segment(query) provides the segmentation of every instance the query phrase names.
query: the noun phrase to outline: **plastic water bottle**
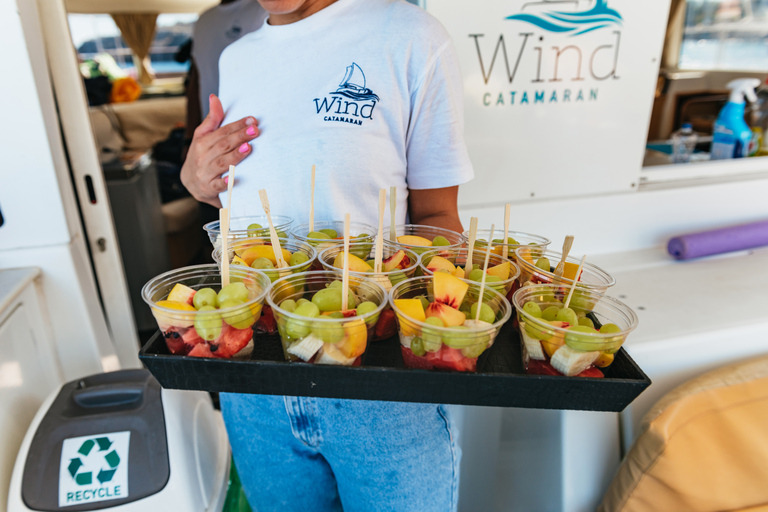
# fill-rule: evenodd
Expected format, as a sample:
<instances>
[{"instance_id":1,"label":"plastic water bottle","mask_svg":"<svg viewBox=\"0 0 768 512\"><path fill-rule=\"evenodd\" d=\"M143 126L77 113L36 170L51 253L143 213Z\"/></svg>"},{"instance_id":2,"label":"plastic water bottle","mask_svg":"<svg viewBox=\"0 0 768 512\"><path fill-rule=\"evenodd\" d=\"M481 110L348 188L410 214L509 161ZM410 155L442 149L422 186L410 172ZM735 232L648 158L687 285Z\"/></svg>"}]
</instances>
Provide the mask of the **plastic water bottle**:
<instances>
[{"instance_id":1,"label":"plastic water bottle","mask_svg":"<svg viewBox=\"0 0 768 512\"><path fill-rule=\"evenodd\" d=\"M671 137L672 143L672 159L673 163L685 163L689 162L697 142L697 136L694 132L690 123L684 123L681 128L673 133Z\"/></svg>"}]
</instances>

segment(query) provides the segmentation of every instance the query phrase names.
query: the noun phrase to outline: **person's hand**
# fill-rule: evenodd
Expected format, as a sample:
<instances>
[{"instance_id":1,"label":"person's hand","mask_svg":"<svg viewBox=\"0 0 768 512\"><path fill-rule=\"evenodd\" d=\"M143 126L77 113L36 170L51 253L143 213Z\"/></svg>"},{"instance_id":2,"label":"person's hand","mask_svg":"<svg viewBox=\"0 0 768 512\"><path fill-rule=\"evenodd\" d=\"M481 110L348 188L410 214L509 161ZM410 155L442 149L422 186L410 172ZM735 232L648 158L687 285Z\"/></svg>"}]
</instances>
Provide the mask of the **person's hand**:
<instances>
[{"instance_id":1,"label":"person's hand","mask_svg":"<svg viewBox=\"0 0 768 512\"><path fill-rule=\"evenodd\" d=\"M181 170L181 182L196 200L221 208L221 203L217 194L227 189L227 182L220 177L228 171L229 165L236 165L251 153L250 142L259 135L258 122L254 117L247 117L226 125L220 126L224 118L224 112L220 101L213 93L209 98L209 114L195 130L187 155Z\"/></svg>"}]
</instances>

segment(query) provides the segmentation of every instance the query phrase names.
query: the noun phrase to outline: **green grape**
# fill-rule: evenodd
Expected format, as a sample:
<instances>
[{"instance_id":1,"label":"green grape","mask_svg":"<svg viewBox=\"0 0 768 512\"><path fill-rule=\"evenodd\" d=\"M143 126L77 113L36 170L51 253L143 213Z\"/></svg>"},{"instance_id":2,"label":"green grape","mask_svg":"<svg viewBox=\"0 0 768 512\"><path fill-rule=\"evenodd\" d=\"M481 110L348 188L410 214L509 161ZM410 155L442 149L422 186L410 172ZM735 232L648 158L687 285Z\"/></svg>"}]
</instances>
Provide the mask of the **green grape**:
<instances>
[{"instance_id":1,"label":"green grape","mask_svg":"<svg viewBox=\"0 0 768 512\"><path fill-rule=\"evenodd\" d=\"M256 320L252 310L249 307L235 301L225 301L219 305L222 310L233 308L237 308L232 311L223 312L221 315L224 322L236 329L245 329L250 327L254 324Z\"/></svg>"},{"instance_id":2,"label":"green grape","mask_svg":"<svg viewBox=\"0 0 768 512\"><path fill-rule=\"evenodd\" d=\"M617 336L610 338L604 340L607 346L604 351L609 354L615 354L620 349L623 342L624 336ZM610 324L605 324L600 328L599 333L606 334L621 333L621 329L615 324L609 323Z\"/></svg>"},{"instance_id":3,"label":"green grape","mask_svg":"<svg viewBox=\"0 0 768 512\"><path fill-rule=\"evenodd\" d=\"M297 303L292 299L286 299L281 302L280 307L286 311L290 312L294 312L297 306Z\"/></svg>"},{"instance_id":4,"label":"green grape","mask_svg":"<svg viewBox=\"0 0 768 512\"><path fill-rule=\"evenodd\" d=\"M319 316L320 310L316 304L310 302L306 302L298 305L297 306L293 313L296 315L311 318L315 318Z\"/></svg>"},{"instance_id":5,"label":"green grape","mask_svg":"<svg viewBox=\"0 0 768 512\"><path fill-rule=\"evenodd\" d=\"M363 239L371 237L370 236L370 235L366 233L362 233L355 236L350 237L353 238L363 238Z\"/></svg>"},{"instance_id":6,"label":"green grape","mask_svg":"<svg viewBox=\"0 0 768 512\"><path fill-rule=\"evenodd\" d=\"M501 292L503 290L504 286L500 277L492 275L486 275L486 285L495 290Z\"/></svg>"},{"instance_id":7,"label":"green grape","mask_svg":"<svg viewBox=\"0 0 768 512\"><path fill-rule=\"evenodd\" d=\"M277 237L280 238L284 238L282 239L288 238L287 233L284 233L286 232L280 230L276 230ZM268 232L266 234L268 237L270 233Z\"/></svg>"},{"instance_id":8,"label":"green grape","mask_svg":"<svg viewBox=\"0 0 768 512\"><path fill-rule=\"evenodd\" d=\"M248 237L251 237L260 236L260 232L263 228L261 224L255 223L251 223L253 224L248 225L247 230Z\"/></svg>"},{"instance_id":9,"label":"green grape","mask_svg":"<svg viewBox=\"0 0 768 512\"><path fill-rule=\"evenodd\" d=\"M328 238L333 239L337 238L338 234L336 230L330 228L326 228L324 229L320 229L319 232L324 233Z\"/></svg>"},{"instance_id":10,"label":"green grape","mask_svg":"<svg viewBox=\"0 0 768 512\"><path fill-rule=\"evenodd\" d=\"M218 292L217 299L219 304L220 304L226 301L235 301L241 303L248 301L248 290L242 282L232 283L225 286Z\"/></svg>"},{"instance_id":11,"label":"green grape","mask_svg":"<svg viewBox=\"0 0 768 512\"><path fill-rule=\"evenodd\" d=\"M309 303L310 301L304 298L301 298L296 301L296 305L299 306L305 303Z\"/></svg>"},{"instance_id":12,"label":"green grape","mask_svg":"<svg viewBox=\"0 0 768 512\"><path fill-rule=\"evenodd\" d=\"M390 282L393 286L407 279L407 276L402 272L394 272L388 276Z\"/></svg>"},{"instance_id":13,"label":"green grape","mask_svg":"<svg viewBox=\"0 0 768 512\"><path fill-rule=\"evenodd\" d=\"M557 314L560 309L556 306L548 306L541 314L541 318L548 321L555 321Z\"/></svg>"},{"instance_id":14,"label":"green grape","mask_svg":"<svg viewBox=\"0 0 768 512\"><path fill-rule=\"evenodd\" d=\"M443 343L449 347L459 349L471 346L477 344L477 335L467 327L463 326L456 326L443 333L442 338Z\"/></svg>"},{"instance_id":15,"label":"green grape","mask_svg":"<svg viewBox=\"0 0 768 512\"><path fill-rule=\"evenodd\" d=\"M341 319L345 318L344 314L340 311L336 311L329 314L329 318L337 319Z\"/></svg>"},{"instance_id":16,"label":"green grape","mask_svg":"<svg viewBox=\"0 0 768 512\"><path fill-rule=\"evenodd\" d=\"M312 298L312 302L319 307L320 311L324 312L337 311L342 310L342 293L340 287L330 287L316 292ZM348 290L348 307L350 308L354 307L355 303L354 295L351 290Z\"/></svg>"},{"instance_id":17,"label":"green grape","mask_svg":"<svg viewBox=\"0 0 768 512\"><path fill-rule=\"evenodd\" d=\"M356 309L356 315L361 316L372 312L376 310L378 306L374 302L366 301L358 305Z\"/></svg>"},{"instance_id":18,"label":"green grape","mask_svg":"<svg viewBox=\"0 0 768 512\"><path fill-rule=\"evenodd\" d=\"M549 287L539 292L538 293L540 303L550 303L555 302L554 288Z\"/></svg>"},{"instance_id":19,"label":"green grape","mask_svg":"<svg viewBox=\"0 0 768 512\"><path fill-rule=\"evenodd\" d=\"M475 270L480 269L480 264L474 263L473 262L472 269Z\"/></svg>"},{"instance_id":20,"label":"green grape","mask_svg":"<svg viewBox=\"0 0 768 512\"><path fill-rule=\"evenodd\" d=\"M557 321L566 322L572 326L578 326L578 317L572 309L568 308L563 308L558 311L556 318Z\"/></svg>"},{"instance_id":21,"label":"green grape","mask_svg":"<svg viewBox=\"0 0 768 512\"><path fill-rule=\"evenodd\" d=\"M426 310L429 306L430 305L429 300L423 295L416 297L421 301L423 309Z\"/></svg>"},{"instance_id":22,"label":"green grape","mask_svg":"<svg viewBox=\"0 0 768 512\"><path fill-rule=\"evenodd\" d=\"M579 318L578 325L581 326L586 326L591 328L594 329L594 324L592 320L588 318L584 317L583 318Z\"/></svg>"},{"instance_id":23,"label":"green grape","mask_svg":"<svg viewBox=\"0 0 768 512\"><path fill-rule=\"evenodd\" d=\"M198 310L204 306L213 306L214 308L218 306L217 293L211 288L202 288L196 292L193 298L193 306Z\"/></svg>"},{"instance_id":24,"label":"green grape","mask_svg":"<svg viewBox=\"0 0 768 512\"><path fill-rule=\"evenodd\" d=\"M375 265L375 260L369 260L371 259L367 260L366 259L366 263L373 269Z\"/></svg>"},{"instance_id":25,"label":"green grape","mask_svg":"<svg viewBox=\"0 0 768 512\"><path fill-rule=\"evenodd\" d=\"M312 333L319 338L325 343L336 343L343 339L345 335L343 325L339 322L327 322L315 321L312 326Z\"/></svg>"},{"instance_id":26,"label":"green grape","mask_svg":"<svg viewBox=\"0 0 768 512\"><path fill-rule=\"evenodd\" d=\"M528 302L524 304L523 309L528 315L538 318L542 318L543 314L540 307L537 303L533 302Z\"/></svg>"},{"instance_id":27,"label":"green grape","mask_svg":"<svg viewBox=\"0 0 768 512\"><path fill-rule=\"evenodd\" d=\"M310 239L331 239L331 237L325 233L323 232L314 231L309 233L308 232L307 238Z\"/></svg>"},{"instance_id":28,"label":"green grape","mask_svg":"<svg viewBox=\"0 0 768 512\"><path fill-rule=\"evenodd\" d=\"M583 351L593 351L599 349L599 344L602 340L593 335L599 333L594 328L586 326L575 325L568 328L565 334L565 341L566 345L574 350Z\"/></svg>"},{"instance_id":29,"label":"green grape","mask_svg":"<svg viewBox=\"0 0 768 512\"><path fill-rule=\"evenodd\" d=\"M550 272L551 267L549 259L545 257L541 257L536 261L535 266L538 268L547 272Z\"/></svg>"},{"instance_id":30,"label":"green grape","mask_svg":"<svg viewBox=\"0 0 768 512\"><path fill-rule=\"evenodd\" d=\"M588 292L581 290L577 286L572 295L571 301L569 305L574 309L578 309L583 311L587 311L591 310L593 306L595 301L590 298Z\"/></svg>"},{"instance_id":31,"label":"green grape","mask_svg":"<svg viewBox=\"0 0 768 512\"><path fill-rule=\"evenodd\" d=\"M336 288L341 289L343 285L343 284L341 280L337 280L332 282L326 287L332 289Z\"/></svg>"},{"instance_id":32,"label":"green grape","mask_svg":"<svg viewBox=\"0 0 768 512\"><path fill-rule=\"evenodd\" d=\"M486 339L480 342L461 349L462 355L465 357L473 359L478 357L487 349L490 338L486 338Z\"/></svg>"},{"instance_id":33,"label":"green grape","mask_svg":"<svg viewBox=\"0 0 768 512\"><path fill-rule=\"evenodd\" d=\"M412 338L410 345L411 350L415 356L421 357L425 356L426 352L425 345L424 341L419 336Z\"/></svg>"},{"instance_id":34,"label":"green grape","mask_svg":"<svg viewBox=\"0 0 768 512\"><path fill-rule=\"evenodd\" d=\"M270 259L264 257L259 257L252 261L251 268L259 270L264 270L275 269L274 265Z\"/></svg>"},{"instance_id":35,"label":"green grape","mask_svg":"<svg viewBox=\"0 0 768 512\"><path fill-rule=\"evenodd\" d=\"M600 332L606 334L616 333L620 333L622 331L621 330L617 325L610 323L606 324L604 324L599 331Z\"/></svg>"},{"instance_id":36,"label":"green grape","mask_svg":"<svg viewBox=\"0 0 768 512\"><path fill-rule=\"evenodd\" d=\"M422 330L422 338L425 351L434 353L440 350L442 342L441 334L435 330L424 327ZM437 327L444 327L444 323L438 318L434 317L426 318L425 323Z\"/></svg>"},{"instance_id":37,"label":"green grape","mask_svg":"<svg viewBox=\"0 0 768 512\"><path fill-rule=\"evenodd\" d=\"M295 251L291 256L288 263L291 267L295 266L300 265L307 262L309 258L305 252L299 251Z\"/></svg>"},{"instance_id":38,"label":"green grape","mask_svg":"<svg viewBox=\"0 0 768 512\"><path fill-rule=\"evenodd\" d=\"M209 342L217 339L220 335L222 331L222 319L216 308L212 306L202 306L198 311L194 319L194 326L195 330L200 337Z\"/></svg>"},{"instance_id":39,"label":"green grape","mask_svg":"<svg viewBox=\"0 0 768 512\"><path fill-rule=\"evenodd\" d=\"M552 326L548 323L535 320L525 319L525 330L527 334L533 338L546 341L553 337Z\"/></svg>"},{"instance_id":40,"label":"green grape","mask_svg":"<svg viewBox=\"0 0 768 512\"><path fill-rule=\"evenodd\" d=\"M483 271L482 270L478 268L479 269L474 269L467 274L467 279L472 281L479 282L482 280Z\"/></svg>"},{"instance_id":41,"label":"green grape","mask_svg":"<svg viewBox=\"0 0 768 512\"><path fill-rule=\"evenodd\" d=\"M459 308L459 311L464 313L469 316L471 310L471 306L472 304L469 300L465 299L466 300L463 300Z\"/></svg>"},{"instance_id":42,"label":"green grape","mask_svg":"<svg viewBox=\"0 0 768 512\"><path fill-rule=\"evenodd\" d=\"M482 303L479 320L492 324L496 321L495 313L491 307L487 303ZM470 313L469 317L472 319L476 318L477 311L477 307L478 303L473 303L470 309Z\"/></svg>"},{"instance_id":43,"label":"green grape","mask_svg":"<svg viewBox=\"0 0 768 512\"><path fill-rule=\"evenodd\" d=\"M440 235L437 235L432 241L432 246L449 246L450 242L444 237Z\"/></svg>"},{"instance_id":44,"label":"green grape","mask_svg":"<svg viewBox=\"0 0 768 512\"><path fill-rule=\"evenodd\" d=\"M486 247L487 245L487 240L483 239L476 239L475 244L478 247Z\"/></svg>"}]
</instances>

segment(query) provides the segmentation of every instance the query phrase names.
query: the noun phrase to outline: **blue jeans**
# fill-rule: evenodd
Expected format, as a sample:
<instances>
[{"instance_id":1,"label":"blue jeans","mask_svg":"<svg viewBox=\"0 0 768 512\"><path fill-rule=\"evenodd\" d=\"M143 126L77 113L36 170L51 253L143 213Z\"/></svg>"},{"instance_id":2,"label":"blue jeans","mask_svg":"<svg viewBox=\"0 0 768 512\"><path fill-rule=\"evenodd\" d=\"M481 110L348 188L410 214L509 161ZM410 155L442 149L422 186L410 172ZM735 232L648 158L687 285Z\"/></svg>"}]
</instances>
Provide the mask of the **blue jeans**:
<instances>
[{"instance_id":1,"label":"blue jeans","mask_svg":"<svg viewBox=\"0 0 768 512\"><path fill-rule=\"evenodd\" d=\"M221 393L220 398L221 408L227 428L236 466L249 502L256 512L320 512L331 511L360 512L392 511L445 512L455 511L457 506L460 452L453 423L445 407L441 405L273 396L228 394Z\"/></svg>"}]
</instances>

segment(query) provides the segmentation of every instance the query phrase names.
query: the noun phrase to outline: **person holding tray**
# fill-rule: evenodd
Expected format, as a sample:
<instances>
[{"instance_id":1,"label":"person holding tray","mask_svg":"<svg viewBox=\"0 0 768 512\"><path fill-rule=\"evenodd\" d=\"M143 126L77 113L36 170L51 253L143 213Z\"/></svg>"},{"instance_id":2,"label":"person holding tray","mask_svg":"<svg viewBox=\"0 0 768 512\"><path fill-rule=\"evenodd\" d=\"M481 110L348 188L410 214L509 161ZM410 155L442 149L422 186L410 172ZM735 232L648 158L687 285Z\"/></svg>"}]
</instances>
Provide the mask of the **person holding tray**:
<instances>
[{"instance_id":1,"label":"person holding tray","mask_svg":"<svg viewBox=\"0 0 768 512\"><path fill-rule=\"evenodd\" d=\"M210 113L196 131L182 173L182 181L196 199L217 206L227 186L223 175L231 164L238 164L232 202L232 217L260 214L259 188L268 190L272 211L299 219L309 217L310 167L316 164L315 219L340 219L348 212L354 221L377 225L378 189L396 186L398 223L422 224L462 231L457 208L458 186L474 178L463 137L462 81L453 45L443 27L424 11L401 0L258 0L270 16L262 28L226 48L220 60L220 97L210 96ZM235 460L248 500L258 511L449 511L457 508L460 451L456 443L456 431L445 405L252 395L221 394L221 404Z\"/></svg>"}]
</instances>

